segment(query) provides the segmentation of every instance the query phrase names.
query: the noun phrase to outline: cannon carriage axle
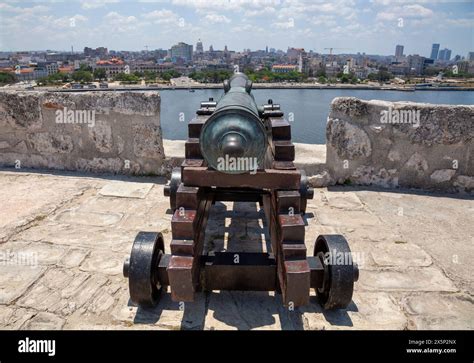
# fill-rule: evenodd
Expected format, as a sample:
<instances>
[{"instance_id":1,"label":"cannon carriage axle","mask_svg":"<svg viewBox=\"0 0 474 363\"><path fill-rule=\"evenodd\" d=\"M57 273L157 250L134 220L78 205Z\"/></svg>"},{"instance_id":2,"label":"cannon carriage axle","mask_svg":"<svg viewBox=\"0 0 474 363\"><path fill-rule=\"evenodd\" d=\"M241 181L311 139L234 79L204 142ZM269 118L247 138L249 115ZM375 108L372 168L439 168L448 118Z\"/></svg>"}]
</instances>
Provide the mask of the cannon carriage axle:
<instances>
[{"instance_id":1,"label":"cannon carriage axle","mask_svg":"<svg viewBox=\"0 0 474 363\"><path fill-rule=\"evenodd\" d=\"M189 137L185 145L185 159L181 167L173 170L169 185L165 186L164 193L170 197L170 207L173 212L171 223L172 237L169 254L165 253L163 237L160 232L140 232L135 239L130 257L124 263L124 276L128 277L131 300L142 306L152 306L156 304L163 289L170 286L172 300L182 302L194 302L196 293L215 290L276 291L281 293L284 306L297 307L309 304L310 289L314 288L321 304L327 309L344 308L351 302L354 283L358 278L358 267L352 260L343 259L343 263L335 263L334 254L350 255L349 245L342 235L320 235L316 240L312 256L308 256L305 244L305 213L308 199L313 199L313 192L303 171L296 169L293 163L295 154L290 125L283 117L283 112L271 100L261 108L257 107L251 93L251 82L242 74L237 74L224 83L224 95L217 103L212 99L202 103L196 117L188 125ZM250 202L259 203L265 214L264 226L269 230L271 251L264 253L219 251L204 253L205 232L212 205L219 201ZM258 167L252 169L251 165L220 169L219 162L224 158L255 158Z\"/></svg>"}]
</instances>

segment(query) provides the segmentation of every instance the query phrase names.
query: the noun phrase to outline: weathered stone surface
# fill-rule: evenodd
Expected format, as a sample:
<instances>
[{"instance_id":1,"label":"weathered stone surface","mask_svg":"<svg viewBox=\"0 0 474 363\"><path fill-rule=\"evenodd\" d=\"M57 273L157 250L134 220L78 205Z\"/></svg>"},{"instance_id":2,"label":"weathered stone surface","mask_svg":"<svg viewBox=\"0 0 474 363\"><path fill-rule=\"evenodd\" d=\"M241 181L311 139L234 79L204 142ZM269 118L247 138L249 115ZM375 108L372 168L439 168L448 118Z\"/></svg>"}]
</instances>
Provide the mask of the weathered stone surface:
<instances>
[{"instance_id":1,"label":"weathered stone surface","mask_svg":"<svg viewBox=\"0 0 474 363\"><path fill-rule=\"evenodd\" d=\"M123 259L122 255L118 256L111 256L110 252L106 251L94 251L90 253L90 254L82 264L80 268L82 271L95 272L112 275L118 275L122 273L123 265Z\"/></svg>"},{"instance_id":2,"label":"weathered stone surface","mask_svg":"<svg viewBox=\"0 0 474 363\"><path fill-rule=\"evenodd\" d=\"M100 152L105 153L111 152L113 147L113 139L112 130L111 126L103 121L95 122L95 126L88 129L90 136L96 147Z\"/></svg>"},{"instance_id":3,"label":"weathered stone surface","mask_svg":"<svg viewBox=\"0 0 474 363\"><path fill-rule=\"evenodd\" d=\"M430 178L437 183L441 183L445 182L450 181L456 172L456 170L452 169L439 169L441 170L437 170L430 175Z\"/></svg>"},{"instance_id":4,"label":"weathered stone surface","mask_svg":"<svg viewBox=\"0 0 474 363\"><path fill-rule=\"evenodd\" d=\"M81 225L53 224L55 225L42 225L31 228L21 234L22 238L28 240L31 238L41 238L41 241L62 245L66 245L77 248L92 247L98 249L105 249L114 252L118 252L129 251L136 233L134 230L119 230L113 227L101 227ZM96 243L100 240L100 244Z\"/></svg>"},{"instance_id":5,"label":"weathered stone surface","mask_svg":"<svg viewBox=\"0 0 474 363\"><path fill-rule=\"evenodd\" d=\"M405 167L419 174L422 174L428 170L428 166L427 162L420 154L416 153L406 162Z\"/></svg>"},{"instance_id":6,"label":"weathered stone surface","mask_svg":"<svg viewBox=\"0 0 474 363\"><path fill-rule=\"evenodd\" d=\"M335 149L340 158L344 158L353 159L359 157L369 157L372 152L371 142L364 130L350 123L339 121L341 120L329 118L327 125L327 142L331 144Z\"/></svg>"},{"instance_id":7,"label":"weathered stone surface","mask_svg":"<svg viewBox=\"0 0 474 363\"><path fill-rule=\"evenodd\" d=\"M315 188L319 188L326 187L326 186L334 184L334 182L331 177L327 170L325 170L320 173L315 175L313 175L308 177L308 181L309 185Z\"/></svg>"},{"instance_id":8,"label":"weathered stone surface","mask_svg":"<svg viewBox=\"0 0 474 363\"><path fill-rule=\"evenodd\" d=\"M381 225L380 221L376 216L365 211L360 210L348 211L344 211L344 213L337 212L331 209L320 210L317 214L317 218L322 225L335 226L339 226L352 227L356 228L362 226L370 226Z\"/></svg>"},{"instance_id":9,"label":"weathered stone surface","mask_svg":"<svg viewBox=\"0 0 474 363\"><path fill-rule=\"evenodd\" d=\"M389 152L388 156L387 156L389 160L393 162L400 161L401 158L400 153L398 150L391 149Z\"/></svg>"},{"instance_id":10,"label":"weathered stone surface","mask_svg":"<svg viewBox=\"0 0 474 363\"><path fill-rule=\"evenodd\" d=\"M11 308L4 305L0 305L0 327L3 329L19 330L24 324L27 321L37 314L36 310L27 309L23 308Z\"/></svg>"},{"instance_id":11,"label":"weathered stone surface","mask_svg":"<svg viewBox=\"0 0 474 363\"><path fill-rule=\"evenodd\" d=\"M365 116L368 111L368 107L367 103L356 98L352 97L336 97L332 102L331 107L331 111L339 114L346 115L351 118L356 118Z\"/></svg>"},{"instance_id":12,"label":"weathered stone surface","mask_svg":"<svg viewBox=\"0 0 474 363\"><path fill-rule=\"evenodd\" d=\"M39 105L39 94L30 94L26 92L0 92L0 126L3 130L7 126L13 129L36 130L42 126L42 117Z\"/></svg>"},{"instance_id":13,"label":"weathered stone surface","mask_svg":"<svg viewBox=\"0 0 474 363\"><path fill-rule=\"evenodd\" d=\"M474 189L474 177L462 175L461 175L457 177L455 183L454 181L454 186L458 187L462 190L466 191L467 192L472 192Z\"/></svg>"},{"instance_id":14,"label":"weathered stone surface","mask_svg":"<svg viewBox=\"0 0 474 363\"><path fill-rule=\"evenodd\" d=\"M396 169L391 169L387 170L383 168L376 172L374 167L361 166L356 169L353 173L348 180L350 180L351 184L353 183L361 185L375 185L385 187L397 187L399 183L398 173ZM341 183L345 182L341 179Z\"/></svg>"},{"instance_id":15,"label":"weathered stone surface","mask_svg":"<svg viewBox=\"0 0 474 363\"><path fill-rule=\"evenodd\" d=\"M330 207L346 210L364 210L363 206L361 202L355 193L351 192L331 192L325 191L324 194L328 202Z\"/></svg>"},{"instance_id":16,"label":"weathered stone surface","mask_svg":"<svg viewBox=\"0 0 474 363\"><path fill-rule=\"evenodd\" d=\"M61 301L61 297L60 292L49 288L42 284L37 284L23 297L16 303L20 306L37 310L47 311L56 311Z\"/></svg>"},{"instance_id":17,"label":"weathered stone surface","mask_svg":"<svg viewBox=\"0 0 474 363\"><path fill-rule=\"evenodd\" d=\"M425 267L432 264L432 259L428 254L419 247L413 244L387 243L383 243L381 244L377 244L372 248L371 254L375 262L379 266L383 266L387 267L389 266L412 267Z\"/></svg>"},{"instance_id":18,"label":"weathered stone surface","mask_svg":"<svg viewBox=\"0 0 474 363\"><path fill-rule=\"evenodd\" d=\"M161 130L159 126L153 125L138 125L133 128L134 135L133 142L133 147L135 156L140 157L152 159L163 159L164 154L161 136Z\"/></svg>"},{"instance_id":19,"label":"weathered stone surface","mask_svg":"<svg viewBox=\"0 0 474 363\"><path fill-rule=\"evenodd\" d=\"M342 330L353 329L359 329L382 330L386 329L401 330L406 327L407 320L400 307L396 305L393 298L389 295L385 293L375 293L354 291L353 300L347 309L340 310L326 311L317 304L316 297L310 306L306 307L300 308L308 325L307 329L315 330L330 329L338 329Z\"/></svg>"},{"instance_id":20,"label":"weathered stone surface","mask_svg":"<svg viewBox=\"0 0 474 363\"><path fill-rule=\"evenodd\" d=\"M25 263L29 266L46 265L52 265L57 264L62 257L66 254L66 248L62 246L58 246L50 244L34 242L35 243L14 242L16 243L8 243L0 246L0 263L8 263L17 259Z\"/></svg>"},{"instance_id":21,"label":"weathered stone surface","mask_svg":"<svg viewBox=\"0 0 474 363\"><path fill-rule=\"evenodd\" d=\"M91 159L78 158L75 163L74 169L81 170L87 172L104 172L121 173L125 173L125 161L119 158L102 158L94 157ZM140 167L133 167L133 173L137 173L140 171Z\"/></svg>"},{"instance_id":22,"label":"weathered stone surface","mask_svg":"<svg viewBox=\"0 0 474 363\"><path fill-rule=\"evenodd\" d=\"M195 302L185 303L172 302L169 290L163 293L157 306L151 309L143 309L132 304L128 299L128 291L124 290L121 298L112 313L114 320L128 325L126 326L144 327L152 325L154 329L185 330L189 330L202 329L205 321L206 301L205 295L202 293L197 294Z\"/></svg>"},{"instance_id":23,"label":"weathered stone surface","mask_svg":"<svg viewBox=\"0 0 474 363\"><path fill-rule=\"evenodd\" d=\"M459 295L429 294L428 296L420 295L411 295L405 298L402 302L410 316L409 328L413 329L428 330L430 329L437 330L445 329L450 330L474 330L474 301L471 296Z\"/></svg>"},{"instance_id":24,"label":"weathered stone surface","mask_svg":"<svg viewBox=\"0 0 474 363\"><path fill-rule=\"evenodd\" d=\"M64 326L65 320L53 314L45 312L41 312L36 315L24 325L23 329L30 330L59 330Z\"/></svg>"},{"instance_id":25,"label":"weathered stone surface","mask_svg":"<svg viewBox=\"0 0 474 363\"><path fill-rule=\"evenodd\" d=\"M28 288L42 275L45 270L45 267L33 266L24 266L13 264L13 261L9 261L9 263L0 265L0 304L9 304L11 303L25 293Z\"/></svg>"},{"instance_id":26,"label":"weathered stone surface","mask_svg":"<svg viewBox=\"0 0 474 363\"><path fill-rule=\"evenodd\" d=\"M456 287L439 269L432 267L425 267L427 268L405 269L401 271L395 270L365 270L360 272L359 284L361 289L369 290L392 291L441 291L454 292L459 290Z\"/></svg>"},{"instance_id":27,"label":"weathered stone surface","mask_svg":"<svg viewBox=\"0 0 474 363\"><path fill-rule=\"evenodd\" d=\"M59 262L59 265L68 268L76 267L79 266L86 257L88 255L89 251L85 249L78 249L70 248Z\"/></svg>"},{"instance_id":28,"label":"weathered stone surface","mask_svg":"<svg viewBox=\"0 0 474 363\"><path fill-rule=\"evenodd\" d=\"M164 156L159 118L160 108L160 97L157 91L131 92L86 92L0 91L0 126L2 130L1 148L5 153L0 154L0 165L12 167L17 160L21 161L23 167L59 169L64 170L81 170L89 172L108 172L126 174L157 174L162 172ZM58 122L57 111L67 112L67 123ZM88 116L87 122L83 119L86 112ZM136 139L137 145L133 145L132 138Z\"/></svg>"},{"instance_id":29,"label":"weathered stone surface","mask_svg":"<svg viewBox=\"0 0 474 363\"><path fill-rule=\"evenodd\" d=\"M459 191L472 192L473 188L463 187L466 181L455 174L473 177L472 150L474 146L474 106L448 105L436 105L410 102L366 101L349 98L334 98L326 129L327 139L327 157L326 166L332 178L339 183L345 183L349 181L354 184L373 185L389 188L401 186L440 190L451 192ZM381 115L389 110L392 114L411 115L417 120L402 121L399 117L383 124Z\"/></svg>"},{"instance_id":30,"label":"weathered stone surface","mask_svg":"<svg viewBox=\"0 0 474 363\"><path fill-rule=\"evenodd\" d=\"M354 258L360 265L360 279L355 285L353 301L348 308L337 311L323 311L312 288L309 305L290 311L281 305L281 295L270 292L226 292L198 293L196 303L186 303L181 311L179 303L171 301L169 289L163 293L159 304L153 309L139 309L129 301L128 281L121 275L123 258L129 255L133 240L138 230L163 230L166 249L169 253L171 214L165 214L170 202L163 195L163 187L158 183L140 198L123 198L122 194L103 196L99 194L100 188L111 181L102 178L2 172L0 176L0 196L3 196L0 223L25 220L7 236L8 241L0 245L0 252L6 250L36 252L39 263L48 264L43 274L30 275L28 266L15 266L6 275L0 267L0 294L14 292L15 297L0 305L0 329L30 329L36 326L57 329L279 329L468 329L472 329L472 299L467 292L472 290L473 283L471 263L473 252L472 246L465 241L470 237L474 209L471 198L400 190L380 191L339 186L316 190L314 200L309 200L306 216L306 244L308 255L312 255L315 239L320 234L343 234L349 242ZM225 250L270 251L261 211L257 203L217 203L213 206L205 241L208 251ZM74 219L62 220L72 210L84 213L124 214L118 223L99 226L75 223ZM121 183L134 185L135 178L121 177ZM41 201L35 205L35 192ZM37 208L43 211L36 219ZM147 182L155 179L141 178ZM38 320L31 320L40 313Z\"/></svg>"},{"instance_id":31,"label":"weathered stone surface","mask_svg":"<svg viewBox=\"0 0 474 363\"><path fill-rule=\"evenodd\" d=\"M31 145L32 149L39 153L43 154L60 153L70 153L74 147L73 142L71 136L60 133L55 133L43 132L41 133L32 133L27 135L27 142Z\"/></svg>"},{"instance_id":32,"label":"weathered stone surface","mask_svg":"<svg viewBox=\"0 0 474 363\"><path fill-rule=\"evenodd\" d=\"M108 226L117 224L123 217L123 213L110 213L92 212L88 212L78 211L74 209L68 209L70 210L65 210L56 216L56 220L62 223L77 224L99 226Z\"/></svg>"},{"instance_id":33,"label":"weathered stone surface","mask_svg":"<svg viewBox=\"0 0 474 363\"><path fill-rule=\"evenodd\" d=\"M103 196L107 196L127 198L138 198L143 199L151 189L153 186L153 184L147 183L133 183L115 182L107 184L100 190L99 194Z\"/></svg>"}]
</instances>

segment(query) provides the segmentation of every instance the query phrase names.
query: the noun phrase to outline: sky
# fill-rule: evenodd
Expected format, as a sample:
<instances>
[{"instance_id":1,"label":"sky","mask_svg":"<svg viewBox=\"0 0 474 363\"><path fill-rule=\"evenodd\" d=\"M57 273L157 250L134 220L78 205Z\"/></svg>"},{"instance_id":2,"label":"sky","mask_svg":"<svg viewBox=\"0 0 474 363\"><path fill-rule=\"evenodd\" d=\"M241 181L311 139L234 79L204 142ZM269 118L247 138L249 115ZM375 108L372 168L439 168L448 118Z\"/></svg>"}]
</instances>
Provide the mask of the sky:
<instances>
[{"instance_id":1,"label":"sky","mask_svg":"<svg viewBox=\"0 0 474 363\"><path fill-rule=\"evenodd\" d=\"M223 49L226 44L230 50L275 48L285 50L289 47L303 48L321 53L329 53L328 47L334 48L333 53L360 53L387 55L393 55L397 44L405 45L405 54L430 55L432 43L440 43L442 48L452 49L452 56L459 54L465 57L469 51L474 51L474 0L335 0L331 1L307 0L77 0L8 1L3 0L0 4L0 51L43 50L49 49L58 50L83 50L84 46L93 47L105 46L110 49L121 50L168 49L179 41L195 45L200 38L205 48Z\"/></svg>"}]
</instances>

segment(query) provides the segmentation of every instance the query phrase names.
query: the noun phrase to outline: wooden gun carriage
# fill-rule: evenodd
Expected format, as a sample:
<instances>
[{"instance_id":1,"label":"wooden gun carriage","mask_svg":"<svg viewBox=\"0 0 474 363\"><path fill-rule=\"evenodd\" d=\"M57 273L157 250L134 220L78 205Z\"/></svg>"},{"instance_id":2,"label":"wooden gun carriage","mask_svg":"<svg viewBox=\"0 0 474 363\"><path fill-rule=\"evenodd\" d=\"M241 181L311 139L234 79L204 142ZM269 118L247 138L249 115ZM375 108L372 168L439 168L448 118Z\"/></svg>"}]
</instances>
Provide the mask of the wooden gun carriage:
<instances>
[{"instance_id":1,"label":"wooden gun carriage","mask_svg":"<svg viewBox=\"0 0 474 363\"><path fill-rule=\"evenodd\" d=\"M321 235L317 237L312 256L307 256L304 216L308 199L313 199L313 189L309 186L305 172L294 167L295 148L291 140L291 128L279 106L271 101L259 108L251 93L252 83L243 73L237 73L224 82L224 95L217 103L212 99L201 104L196 117L188 125L189 137L185 145L185 159L181 167L173 170L170 181L163 192L170 198L170 206L173 213L171 224L172 237L170 254L166 254L162 234L158 232L139 232L134 242L130 257L124 262L124 276L128 277L131 300L142 306L153 306L158 302L161 291L170 285L172 301L192 302L197 292L217 290L274 291L281 293L284 306L299 307L309 303L310 289L314 288L321 304L327 309L344 308L351 302L354 282L358 279L358 266L346 257L351 253L347 242L342 235ZM271 240L271 253L240 252L217 252L210 254L203 253L204 238L211 207L216 201L244 201L257 203L264 208L266 226ZM335 263L337 254L345 254L344 263Z\"/></svg>"}]
</instances>

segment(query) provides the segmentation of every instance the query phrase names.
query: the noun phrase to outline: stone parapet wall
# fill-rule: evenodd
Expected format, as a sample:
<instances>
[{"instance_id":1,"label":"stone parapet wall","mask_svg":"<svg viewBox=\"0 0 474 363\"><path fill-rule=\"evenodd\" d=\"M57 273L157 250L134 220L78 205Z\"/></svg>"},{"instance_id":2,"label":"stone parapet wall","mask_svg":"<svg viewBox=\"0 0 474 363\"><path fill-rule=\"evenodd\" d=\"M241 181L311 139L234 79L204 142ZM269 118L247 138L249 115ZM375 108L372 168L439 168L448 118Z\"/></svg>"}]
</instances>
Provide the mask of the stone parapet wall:
<instances>
[{"instance_id":1,"label":"stone parapet wall","mask_svg":"<svg viewBox=\"0 0 474 363\"><path fill-rule=\"evenodd\" d=\"M327 156L326 165L333 182L388 187L410 187L448 191L465 191L470 192L474 190L474 106L440 105L407 102L365 101L354 98L335 98L332 103L326 129L327 147Z\"/></svg>"},{"instance_id":2,"label":"stone parapet wall","mask_svg":"<svg viewBox=\"0 0 474 363\"><path fill-rule=\"evenodd\" d=\"M160 124L160 97L157 91L124 92L80 92L0 91L0 166L22 168L40 168L143 175L148 174L162 174L164 155Z\"/></svg>"},{"instance_id":3,"label":"stone parapet wall","mask_svg":"<svg viewBox=\"0 0 474 363\"><path fill-rule=\"evenodd\" d=\"M332 103L326 130L327 145L295 144L297 153L295 163L298 168L305 170L311 185L319 187L335 184L373 185L384 187L411 187L452 192L461 191L474 192L474 106L437 105L405 102L365 101L354 98L336 98ZM180 165L184 157L184 141L163 140L160 125L160 97L157 91L50 92L38 91L0 91L0 167L34 168L144 175L169 175L172 167Z\"/></svg>"}]
</instances>

